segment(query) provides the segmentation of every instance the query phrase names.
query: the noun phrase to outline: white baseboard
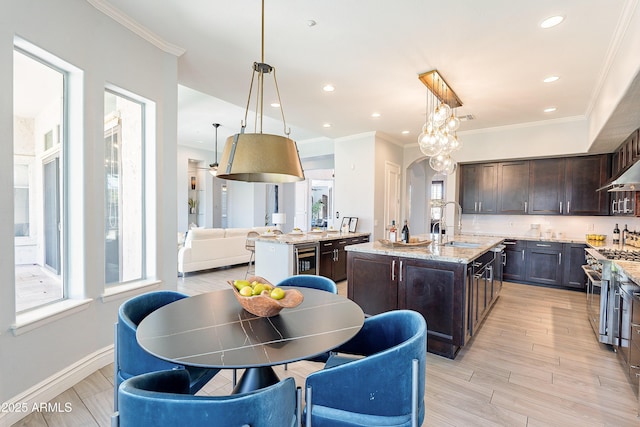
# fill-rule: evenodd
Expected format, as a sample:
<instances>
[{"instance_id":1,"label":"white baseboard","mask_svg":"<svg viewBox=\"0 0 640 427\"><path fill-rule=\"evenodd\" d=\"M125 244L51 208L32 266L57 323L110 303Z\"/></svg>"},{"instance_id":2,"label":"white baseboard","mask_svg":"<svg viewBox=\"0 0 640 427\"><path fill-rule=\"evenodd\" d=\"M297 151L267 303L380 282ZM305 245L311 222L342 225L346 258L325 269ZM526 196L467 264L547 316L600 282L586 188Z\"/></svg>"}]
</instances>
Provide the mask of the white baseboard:
<instances>
[{"instance_id":1,"label":"white baseboard","mask_svg":"<svg viewBox=\"0 0 640 427\"><path fill-rule=\"evenodd\" d=\"M34 408L41 403L49 401L81 381L88 376L112 362L114 358L114 346L110 345L99 350L87 356L53 375L27 390L2 404L11 407L20 405L20 407L29 409L27 412L12 411L8 412L0 412L0 427L8 427L17 422L31 413L29 408Z\"/></svg>"}]
</instances>

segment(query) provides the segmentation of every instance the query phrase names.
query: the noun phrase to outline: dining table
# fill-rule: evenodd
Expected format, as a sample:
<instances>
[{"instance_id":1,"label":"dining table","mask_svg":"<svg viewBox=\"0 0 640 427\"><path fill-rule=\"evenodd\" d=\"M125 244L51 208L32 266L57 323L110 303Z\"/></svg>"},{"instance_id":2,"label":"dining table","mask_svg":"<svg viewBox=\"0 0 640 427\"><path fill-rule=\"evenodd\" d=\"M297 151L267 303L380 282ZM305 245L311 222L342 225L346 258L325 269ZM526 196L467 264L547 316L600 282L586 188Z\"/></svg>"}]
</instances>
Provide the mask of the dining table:
<instances>
[{"instance_id":1,"label":"dining table","mask_svg":"<svg viewBox=\"0 0 640 427\"><path fill-rule=\"evenodd\" d=\"M353 301L343 296L317 289L296 287L304 296L302 303L293 308L285 308L277 315L270 317L260 317L250 313L240 306L232 288L208 292L175 301L154 311L142 320L138 326L136 336L141 347L158 358L188 366L227 369L245 369L232 393L243 393L276 384L280 380L272 366L290 363L326 353L351 339L362 328L364 321L364 311Z\"/></svg>"}]
</instances>

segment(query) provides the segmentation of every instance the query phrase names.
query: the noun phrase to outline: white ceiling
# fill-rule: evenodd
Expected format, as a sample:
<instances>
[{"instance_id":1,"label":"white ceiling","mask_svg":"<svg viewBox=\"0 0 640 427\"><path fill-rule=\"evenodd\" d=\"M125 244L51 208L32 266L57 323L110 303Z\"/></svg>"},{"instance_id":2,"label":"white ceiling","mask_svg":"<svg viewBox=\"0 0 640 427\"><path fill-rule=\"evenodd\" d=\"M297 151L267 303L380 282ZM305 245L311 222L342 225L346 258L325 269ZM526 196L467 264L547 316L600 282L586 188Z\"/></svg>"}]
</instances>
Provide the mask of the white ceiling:
<instances>
[{"instance_id":1,"label":"white ceiling","mask_svg":"<svg viewBox=\"0 0 640 427\"><path fill-rule=\"evenodd\" d=\"M637 0L538 0L534 1L488 0L429 1L425 0L382 1L332 0L267 0L265 6L265 61L276 68L283 107L292 138L298 141L318 137L336 138L371 131L383 132L400 142L414 143L424 121L426 90L417 75L437 68L463 102L458 115L472 114L476 119L462 124L459 132L517 124L588 116L616 48L625 15L631 12ZM89 0L92 4L120 11L166 43L186 50L179 58L179 136L179 144L212 148L214 122L221 123L218 143L239 130L248 96L253 61L260 61L261 2L257 0L135 0ZM265 125L265 132L283 133L278 110L266 105L267 114L276 120ZM547 30L538 27L542 19L558 14L567 17L561 25ZM265 103L273 101L272 80L266 79ZM326 93L321 90L326 83L335 84L336 92ZM546 85L542 79L556 74L561 80ZM558 109L553 113L543 113L543 109L552 106ZM372 112L380 112L381 118L372 119Z\"/></svg>"}]
</instances>

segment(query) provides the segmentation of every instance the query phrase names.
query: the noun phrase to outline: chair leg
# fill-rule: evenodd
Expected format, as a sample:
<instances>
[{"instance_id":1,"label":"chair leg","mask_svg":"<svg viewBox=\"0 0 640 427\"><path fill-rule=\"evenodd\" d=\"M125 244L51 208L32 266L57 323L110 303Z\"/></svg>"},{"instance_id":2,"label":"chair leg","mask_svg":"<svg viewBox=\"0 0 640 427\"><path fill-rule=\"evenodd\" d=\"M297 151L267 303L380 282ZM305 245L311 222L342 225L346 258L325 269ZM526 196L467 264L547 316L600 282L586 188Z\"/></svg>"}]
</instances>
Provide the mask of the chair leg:
<instances>
[{"instance_id":1,"label":"chair leg","mask_svg":"<svg viewBox=\"0 0 640 427\"><path fill-rule=\"evenodd\" d=\"M245 274L245 280L247 276L248 276L251 269L252 261L254 259L255 251L251 251L250 255L250 259L248 264L246 273Z\"/></svg>"},{"instance_id":2,"label":"chair leg","mask_svg":"<svg viewBox=\"0 0 640 427\"><path fill-rule=\"evenodd\" d=\"M233 370L232 377L232 382L234 389L237 383L237 369L234 368Z\"/></svg>"},{"instance_id":3,"label":"chair leg","mask_svg":"<svg viewBox=\"0 0 640 427\"><path fill-rule=\"evenodd\" d=\"M311 421L312 407L312 391L311 387L307 387L306 392L305 398L306 406L306 412L305 427L311 427L312 423Z\"/></svg>"},{"instance_id":4,"label":"chair leg","mask_svg":"<svg viewBox=\"0 0 640 427\"><path fill-rule=\"evenodd\" d=\"M117 382L119 366L118 359L118 350L117 343L118 339L117 335L118 327L117 321L114 325L114 412L118 412L118 385L117 387L118 381Z\"/></svg>"},{"instance_id":5,"label":"chair leg","mask_svg":"<svg viewBox=\"0 0 640 427\"><path fill-rule=\"evenodd\" d=\"M302 391L300 386L296 387L296 425L297 427L301 427L302 425Z\"/></svg>"},{"instance_id":6,"label":"chair leg","mask_svg":"<svg viewBox=\"0 0 640 427\"><path fill-rule=\"evenodd\" d=\"M418 427L419 407L418 403L419 399L418 392L419 394L419 386L418 388L419 380L418 376L419 374L419 363L418 359L412 359L412 376L411 405L411 423L412 427Z\"/></svg>"},{"instance_id":7,"label":"chair leg","mask_svg":"<svg viewBox=\"0 0 640 427\"><path fill-rule=\"evenodd\" d=\"M111 416L111 422L110 426L113 427L119 427L119 414L120 413L116 412Z\"/></svg>"}]
</instances>

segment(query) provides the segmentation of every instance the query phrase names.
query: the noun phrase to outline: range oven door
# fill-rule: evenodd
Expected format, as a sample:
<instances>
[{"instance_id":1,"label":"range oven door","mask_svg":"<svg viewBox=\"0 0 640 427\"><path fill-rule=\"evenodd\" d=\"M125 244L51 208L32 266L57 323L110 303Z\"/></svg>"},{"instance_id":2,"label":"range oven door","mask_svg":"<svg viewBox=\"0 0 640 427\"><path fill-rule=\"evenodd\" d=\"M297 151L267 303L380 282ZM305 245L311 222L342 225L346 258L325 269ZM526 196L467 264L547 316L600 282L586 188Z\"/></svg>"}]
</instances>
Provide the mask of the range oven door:
<instances>
[{"instance_id":1,"label":"range oven door","mask_svg":"<svg viewBox=\"0 0 640 427\"><path fill-rule=\"evenodd\" d=\"M587 285L586 289L587 295L587 309L589 321L599 341L603 343L611 344L610 336L608 332L609 302L609 281L603 280L600 274L592 269L587 265L582 266L587 278Z\"/></svg>"}]
</instances>

